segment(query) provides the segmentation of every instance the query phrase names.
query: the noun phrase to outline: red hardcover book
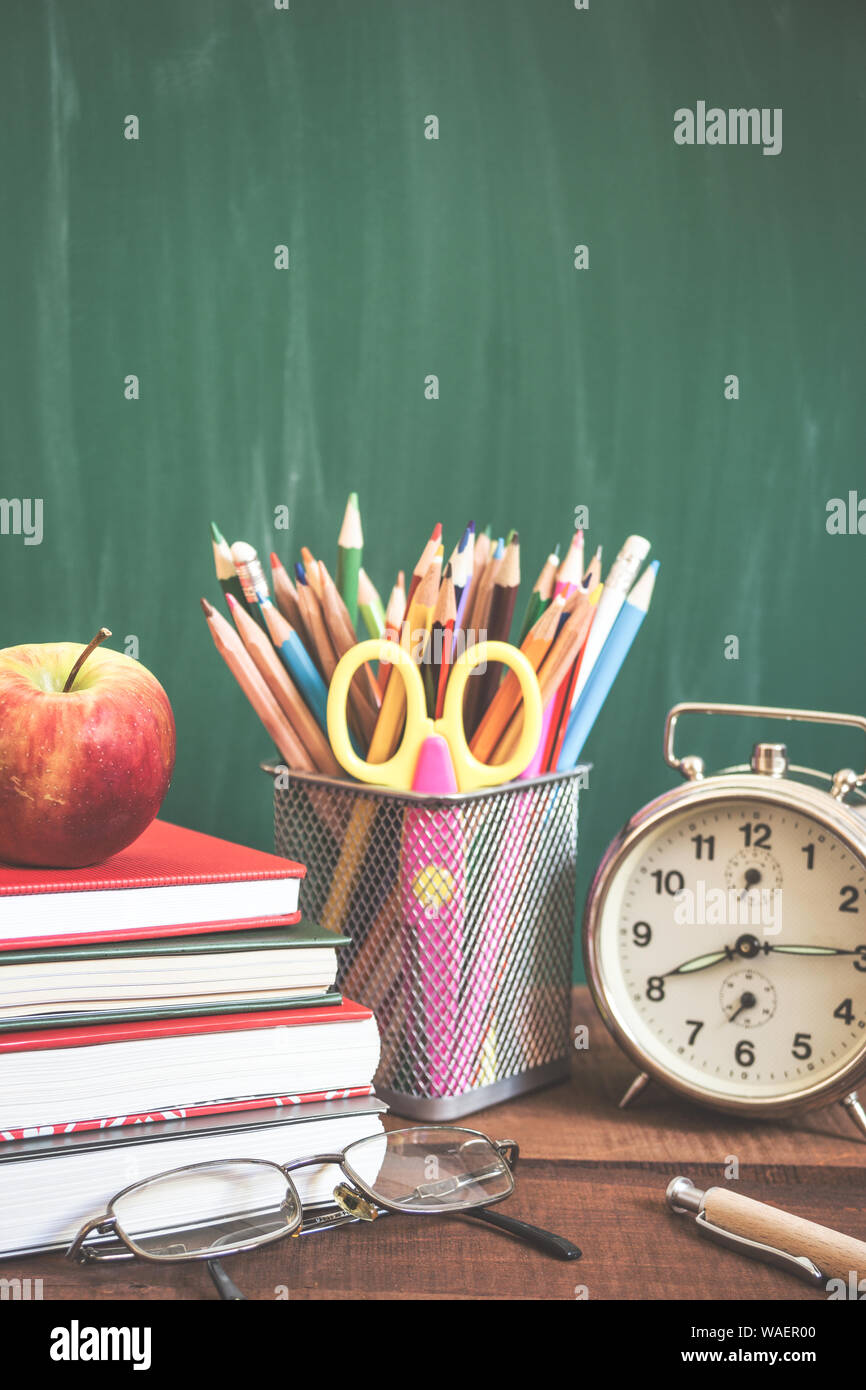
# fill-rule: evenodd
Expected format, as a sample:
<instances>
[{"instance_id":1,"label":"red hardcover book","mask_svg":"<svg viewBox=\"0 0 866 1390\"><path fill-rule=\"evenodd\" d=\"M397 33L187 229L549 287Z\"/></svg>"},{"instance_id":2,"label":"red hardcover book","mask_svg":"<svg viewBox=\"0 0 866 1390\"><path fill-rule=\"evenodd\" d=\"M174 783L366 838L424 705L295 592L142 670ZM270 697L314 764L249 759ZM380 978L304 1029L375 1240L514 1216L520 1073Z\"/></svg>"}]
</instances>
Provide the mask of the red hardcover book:
<instances>
[{"instance_id":1,"label":"red hardcover book","mask_svg":"<svg viewBox=\"0 0 866 1390\"><path fill-rule=\"evenodd\" d=\"M74 942L116 940L284 925L298 921L299 882L306 870L295 862L156 819L131 846L99 865L77 869L30 869L0 864L0 950L26 942L37 947Z\"/></svg>"},{"instance_id":2,"label":"red hardcover book","mask_svg":"<svg viewBox=\"0 0 866 1390\"><path fill-rule=\"evenodd\" d=\"M238 1101L302 1095L320 1091L347 1091L370 1086L379 1060L379 1033L371 1010L346 999L340 1005L19 1031L0 1035L0 1132L72 1126L107 1117L134 1117L204 1106L234 1111Z\"/></svg>"},{"instance_id":3,"label":"red hardcover book","mask_svg":"<svg viewBox=\"0 0 866 1390\"><path fill-rule=\"evenodd\" d=\"M11 1052L52 1050L200 1035L324 1024L352 1023L372 1018L372 1010L344 998L341 1003L300 1009L276 1010L152 1020L139 1020L120 1023L76 1025L0 1034L0 1056Z\"/></svg>"},{"instance_id":4,"label":"red hardcover book","mask_svg":"<svg viewBox=\"0 0 866 1390\"><path fill-rule=\"evenodd\" d=\"M0 1142L32 1138L41 1138L141 1124L224 1114L241 1114L250 1111L277 1109L328 1101L364 1097L374 1094L372 1084L297 1094L266 1097L243 1097L210 1104L193 1104L182 1107L58 1124L43 1125L33 1128L18 1128L0 1131Z\"/></svg>"}]
</instances>

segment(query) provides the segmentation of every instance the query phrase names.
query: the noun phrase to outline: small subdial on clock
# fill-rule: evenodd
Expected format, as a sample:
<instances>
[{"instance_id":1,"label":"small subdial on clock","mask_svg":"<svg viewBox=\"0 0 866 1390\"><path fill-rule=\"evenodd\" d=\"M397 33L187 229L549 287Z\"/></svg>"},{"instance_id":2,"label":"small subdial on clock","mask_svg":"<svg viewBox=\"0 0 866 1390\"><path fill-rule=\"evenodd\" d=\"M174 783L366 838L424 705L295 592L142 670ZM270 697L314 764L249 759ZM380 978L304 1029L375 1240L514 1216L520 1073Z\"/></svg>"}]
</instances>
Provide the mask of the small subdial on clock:
<instances>
[{"instance_id":1,"label":"small subdial on clock","mask_svg":"<svg viewBox=\"0 0 866 1390\"><path fill-rule=\"evenodd\" d=\"M734 891L744 902L750 893L762 890L773 891L782 887L782 873L779 864L768 850L752 847L738 852L728 861L725 871L726 884L729 892Z\"/></svg>"},{"instance_id":2,"label":"small subdial on clock","mask_svg":"<svg viewBox=\"0 0 866 1390\"><path fill-rule=\"evenodd\" d=\"M722 984L720 992L720 1003L727 1020L742 1028L752 1030L760 1027L773 1017L776 1007L776 992L769 980L755 970L747 969L730 974Z\"/></svg>"}]
</instances>

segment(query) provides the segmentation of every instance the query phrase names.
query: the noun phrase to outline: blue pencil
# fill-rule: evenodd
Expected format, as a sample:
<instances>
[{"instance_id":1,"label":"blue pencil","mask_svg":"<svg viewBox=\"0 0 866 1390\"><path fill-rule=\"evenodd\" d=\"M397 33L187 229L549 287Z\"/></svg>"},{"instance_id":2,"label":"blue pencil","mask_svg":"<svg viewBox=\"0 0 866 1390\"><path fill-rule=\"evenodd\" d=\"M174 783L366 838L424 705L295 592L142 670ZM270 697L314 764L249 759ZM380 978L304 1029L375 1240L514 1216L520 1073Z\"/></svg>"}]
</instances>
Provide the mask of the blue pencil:
<instances>
[{"instance_id":1,"label":"blue pencil","mask_svg":"<svg viewBox=\"0 0 866 1390\"><path fill-rule=\"evenodd\" d=\"M327 688L301 640L288 622L267 597L263 597L260 602L268 633L279 656L299 690L305 702L322 728L327 734Z\"/></svg>"},{"instance_id":2,"label":"blue pencil","mask_svg":"<svg viewBox=\"0 0 866 1390\"><path fill-rule=\"evenodd\" d=\"M632 588L618 615L571 715L556 770L566 770L576 766L587 738L626 657L648 610L659 565L659 561L653 561Z\"/></svg>"}]
</instances>

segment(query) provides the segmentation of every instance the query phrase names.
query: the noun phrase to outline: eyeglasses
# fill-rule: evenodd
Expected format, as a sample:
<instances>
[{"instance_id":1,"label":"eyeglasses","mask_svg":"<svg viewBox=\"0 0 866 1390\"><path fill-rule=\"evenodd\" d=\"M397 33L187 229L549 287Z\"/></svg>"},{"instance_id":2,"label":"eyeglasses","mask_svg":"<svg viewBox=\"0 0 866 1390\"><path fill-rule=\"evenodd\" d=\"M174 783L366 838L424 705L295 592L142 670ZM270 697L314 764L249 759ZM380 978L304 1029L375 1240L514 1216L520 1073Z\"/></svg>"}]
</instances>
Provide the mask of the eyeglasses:
<instances>
[{"instance_id":1,"label":"eyeglasses","mask_svg":"<svg viewBox=\"0 0 866 1390\"><path fill-rule=\"evenodd\" d=\"M84 1262L140 1257L156 1263L204 1259L221 1297L234 1300L243 1298L217 1259L246 1251L287 1236L361 1220L372 1221L383 1213L430 1214L461 1213L495 1226L560 1259L580 1259L581 1250L563 1237L489 1209L512 1194L519 1146L512 1141L494 1141L471 1129L435 1126L396 1130L355 1141L340 1152L300 1158L283 1165L264 1159L213 1160L160 1173L126 1187L113 1198L105 1212L82 1226L68 1252L68 1258ZM339 1211L306 1216L291 1174L303 1169L336 1165L344 1178L332 1190Z\"/></svg>"}]
</instances>

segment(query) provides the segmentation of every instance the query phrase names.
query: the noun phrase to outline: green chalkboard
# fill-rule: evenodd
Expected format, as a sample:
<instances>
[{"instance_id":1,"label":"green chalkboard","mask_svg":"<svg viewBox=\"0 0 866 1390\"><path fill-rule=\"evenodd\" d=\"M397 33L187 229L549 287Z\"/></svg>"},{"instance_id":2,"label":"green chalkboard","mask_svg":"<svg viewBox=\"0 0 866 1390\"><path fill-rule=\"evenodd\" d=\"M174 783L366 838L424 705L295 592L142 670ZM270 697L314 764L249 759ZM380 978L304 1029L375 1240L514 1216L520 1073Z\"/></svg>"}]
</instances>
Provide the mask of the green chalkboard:
<instances>
[{"instance_id":1,"label":"green chalkboard","mask_svg":"<svg viewBox=\"0 0 866 1390\"><path fill-rule=\"evenodd\" d=\"M611 558L628 532L647 534L662 565L652 613L586 749L594 764L580 819L583 881L626 815L671 781L660 756L663 715L677 699L743 700L863 711L866 662L862 600L866 535L828 533L827 500L865 490L863 364L866 10L854 0L755 5L754 0L593 0L581 10L568 0L294 0L283 10L269 0L4 0L0 22L0 148L5 214L0 223L0 455L5 499L43 499L42 544L0 533L0 642L88 638L104 622L164 681L178 715L179 759L165 814L183 823L268 847L271 790L256 766L268 742L213 650L196 600L216 597L207 523L292 560L303 542L331 563L347 490L360 492L369 572L386 591L398 566L410 568L436 518L452 545L467 518L519 529L529 584L554 540L567 543L577 504L590 507L589 541ZM783 111L782 146L677 144L675 112L699 106ZM736 726L721 722L684 739L714 762L742 761L749 743ZM798 762L863 763L842 735L796 734ZM289 507L290 532L273 529L279 506ZM288 247L288 269L275 268L275 247ZM439 378L438 400L424 394L429 375Z\"/></svg>"}]
</instances>

